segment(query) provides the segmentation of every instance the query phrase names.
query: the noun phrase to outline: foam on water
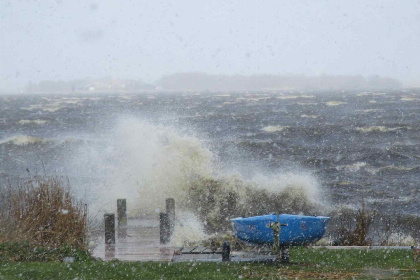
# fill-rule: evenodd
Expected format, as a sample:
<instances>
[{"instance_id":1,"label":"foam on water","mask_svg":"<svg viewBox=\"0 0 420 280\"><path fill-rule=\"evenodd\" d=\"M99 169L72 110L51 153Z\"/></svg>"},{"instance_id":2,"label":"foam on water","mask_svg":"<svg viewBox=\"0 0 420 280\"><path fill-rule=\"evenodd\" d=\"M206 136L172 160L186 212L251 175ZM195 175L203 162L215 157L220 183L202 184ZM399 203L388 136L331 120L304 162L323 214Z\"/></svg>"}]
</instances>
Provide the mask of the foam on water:
<instances>
[{"instance_id":1,"label":"foam on water","mask_svg":"<svg viewBox=\"0 0 420 280\"><path fill-rule=\"evenodd\" d=\"M337 166L336 169L339 170L347 170L353 172L357 172L361 170L359 169L366 167L366 162L357 162L355 163L350 165L342 166Z\"/></svg>"},{"instance_id":2,"label":"foam on water","mask_svg":"<svg viewBox=\"0 0 420 280\"><path fill-rule=\"evenodd\" d=\"M420 101L420 98L410 97L403 97L399 100L404 101Z\"/></svg>"},{"instance_id":3,"label":"foam on water","mask_svg":"<svg viewBox=\"0 0 420 280\"><path fill-rule=\"evenodd\" d=\"M47 142L48 140L41 138L34 137L30 136L22 135L18 135L20 136L16 136L0 140L0 144L11 144L19 146L24 146L32 144L36 144L43 143Z\"/></svg>"},{"instance_id":4,"label":"foam on water","mask_svg":"<svg viewBox=\"0 0 420 280\"><path fill-rule=\"evenodd\" d=\"M262 129L263 131L272 133L275 132L280 132L288 128L286 127L288 126L273 126L269 125L271 126L267 126Z\"/></svg>"},{"instance_id":5,"label":"foam on water","mask_svg":"<svg viewBox=\"0 0 420 280\"><path fill-rule=\"evenodd\" d=\"M341 105L346 104L346 102L336 101L329 101L325 103L327 104L325 105L330 106L337 106Z\"/></svg>"},{"instance_id":6,"label":"foam on water","mask_svg":"<svg viewBox=\"0 0 420 280\"><path fill-rule=\"evenodd\" d=\"M370 126L368 127L356 127L356 130L364 133L375 132L390 132L399 130L404 129L410 129L410 127L396 127L390 128L383 126Z\"/></svg>"},{"instance_id":7,"label":"foam on water","mask_svg":"<svg viewBox=\"0 0 420 280\"><path fill-rule=\"evenodd\" d=\"M308 115L304 114L300 116L303 118L310 118L315 119L319 117L320 116L314 115Z\"/></svg>"},{"instance_id":8,"label":"foam on water","mask_svg":"<svg viewBox=\"0 0 420 280\"><path fill-rule=\"evenodd\" d=\"M371 93L367 92L360 92L362 93L359 93L356 95L360 97L361 96L367 96Z\"/></svg>"},{"instance_id":9,"label":"foam on water","mask_svg":"<svg viewBox=\"0 0 420 280\"><path fill-rule=\"evenodd\" d=\"M21 125L29 125L33 124L38 125L43 125L49 122L47 120L43 120L37 119L35 120L20 120L18 123Z\"/></svg>"}]
</instances>

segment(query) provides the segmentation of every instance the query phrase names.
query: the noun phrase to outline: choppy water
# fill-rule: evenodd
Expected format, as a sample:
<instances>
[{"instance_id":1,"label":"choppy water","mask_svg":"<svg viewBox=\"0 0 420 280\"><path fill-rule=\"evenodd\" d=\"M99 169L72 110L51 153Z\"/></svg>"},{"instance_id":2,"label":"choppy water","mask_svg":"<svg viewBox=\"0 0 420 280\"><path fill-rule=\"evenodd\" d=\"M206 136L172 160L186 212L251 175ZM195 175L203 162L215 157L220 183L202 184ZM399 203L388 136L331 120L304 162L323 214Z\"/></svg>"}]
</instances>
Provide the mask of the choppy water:
<instances>
[{"instance_id":1,"label":"choppy water","mask_svg":"<svg viewBox=\"0 0 420 280\"><path fill-rule=\"evenodd\" d=\"M149 165L139 164L140 181L156 164L154 157L165 157L165 153L149 152L159 148L151 144L168 134L165 128L170 128L180 135L192 135L211 155L212 161L216 158L220 169L241 173L244 178L252 178L261 173L310 173L332 204L359 204L364 196L369 207L389 212L420 214L420 91L407 90L390 92L270 93L194 94L131 94L0 96L0 183L5 184L10 180L35 173L69 176L73 184L83 185L85 189L103 179L106 174L112 176L116 171L115 166L111 167L110 162L123 167L124 177L136 177L135 163L144 161L155 162ZM122 131L118 124L121 119L128 119L149 123L145 131L143 126L128 121ZM179 164L173 152L165 168ZM154 138L153 129L165 131L158 138ZM187 146L187 153L195 149L191 146ZM192 168L181 165L178 170ZM143 139L148 139L148 144L141 144ZM117 141L124 141L116 145L109 145ZM135 154L136 146L141 152ZM115 131L122 137L116 138Z\"/></svg>"}]
</instances>

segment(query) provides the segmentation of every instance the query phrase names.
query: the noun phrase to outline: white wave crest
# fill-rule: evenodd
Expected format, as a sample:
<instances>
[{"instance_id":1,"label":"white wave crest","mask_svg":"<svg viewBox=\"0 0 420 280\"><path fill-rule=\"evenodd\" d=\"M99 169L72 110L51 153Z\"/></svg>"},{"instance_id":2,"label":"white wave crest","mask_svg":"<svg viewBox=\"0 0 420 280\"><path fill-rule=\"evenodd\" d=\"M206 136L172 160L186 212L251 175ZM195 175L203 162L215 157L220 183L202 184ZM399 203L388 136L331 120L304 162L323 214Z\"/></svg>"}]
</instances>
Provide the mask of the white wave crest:
<instances>
[{"instance_id":1,"label":"white wave crest","mask_svg":"<svg viewBox=\"0 0 420 280\"><path fill-rule=\"evenodd\" d=\"M267 126L261 129L263 130L263 131L272 133L275 132L280 132L288 128L287 126L273 126L269 125L271 126Z\"/></svg>"},{"instance_id":2,"label":"white wave crest","mask_svg":"<svg viewBox=\"0 0 420 280\"><path fill-rule=\"evenodd\" d=\"M43 125L49 122L47 120L43 120L37 119L35 120L20 120L18 123L22 125L29 125L33 124L38 125Z\"/></svg>"},{"instance_id":3,"label":"white wave crest","mask_svg":"<svg viewBox=\"0 0 420 280\"><path fill-rule=\"evenodd\" d=\"M310 118L315 119L319 117L320 116L314 115L308 115L304 114L300 116L303 118Z\"/></svg>"},{"instance_id":4,"label":"white wave crest","mask_svg":"<svg viewBox=\"0 0 420 280\"><path fill-rule=\"evenodd\" d=\"M47 142L48 140L41 138L34 137L30 136L20 135L21 136L16 136L12 137L2 140L0 140L0 144L11 144L19 146L24 146L32 144L36 144L43 143Z\"/></svg>"},{"instance_id":5,"label":"white wave crest","mask_svg":"<svg viewBox=\"0 0 420 280\"><path fill-rule=\"evenodd\" d=\"M390 128L383 126L370 126L368 127L357 127L355 128L356 130L364 133L375 132L390 132L403 129L412 129L409 127L398 127Z\"/></svg>"},{"instance_id":6,"label":"white wave crest","mask_svg":"<svg viewBox=\"0 0 420 280\"><path fill-rule=\"evenodd\" d=\"M367 92L360 92L362 93L359 93L356 95L360 97L361 96L367 96L371 93Z\"/></svg>"},{"instance_id":7,"label":"white wave crest","mask_svg":"<svg viewBox=\"0 0 420 280\"><path fill-rule=\"evenodd\" d=\"M329 101L325 103L327 104L325 105L330 106L337 106L345 104L347 104L346 102L336 101Z\"/></svg>"},{"instance_id":8,"label":"white wave crest","mask_svg":"<svg viewBox=\"0 0 420 280\"><path fill-rule=\"evenodd\" d=\"M362 168L366 167L367 166L366 162L356 162L356 163L349 165L341 166L337 166L336 169L339 170L347 170L353 172L357 172Z\"/></svg>"},{"instance_id":9,"label":"white wave crest","mask_svg":"<svg viewBox=\"0 0 420 280\"><path fill-rule=\"evenodd\" d=\"M418 98L406 96L407 97L403 97L399 100L404 101L420 101L420 98Z\"/></svg>"}]
</instances>

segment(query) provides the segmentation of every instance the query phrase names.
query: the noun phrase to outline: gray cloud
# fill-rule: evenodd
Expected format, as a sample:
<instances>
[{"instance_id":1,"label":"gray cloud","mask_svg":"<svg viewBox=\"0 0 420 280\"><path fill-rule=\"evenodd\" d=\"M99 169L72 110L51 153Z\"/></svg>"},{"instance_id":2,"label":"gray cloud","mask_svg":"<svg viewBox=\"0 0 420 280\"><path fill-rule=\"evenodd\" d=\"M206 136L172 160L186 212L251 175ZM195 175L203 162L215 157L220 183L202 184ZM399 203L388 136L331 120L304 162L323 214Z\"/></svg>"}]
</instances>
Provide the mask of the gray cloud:
<instances>
[{"instance_id":1,"label":"gray cloud","mask_svg":"<svg viewBox=\"0 0 420 280\"><path fill-rule=\"evenodd\" d=\"M301 74L308 76L330 75L369 76L376 75L398 79L406 85L420 85L420 26L419 22L420 2L407 0L398 1L384 0L337 0L333 1L285 0L232 0L200 1L187 0L171 1L128 0L95 2L75 0L62 2L40 1L15 1L9 5L7 1L0 1L0 86L4 88L21 87L30 81L35 82L43 80L70 80L85 77L98 77L111 76L127 79L141 78L148 82L153 82L166 75L179 72L201 72L226 75Z\"/></svg>"}]
</instances>

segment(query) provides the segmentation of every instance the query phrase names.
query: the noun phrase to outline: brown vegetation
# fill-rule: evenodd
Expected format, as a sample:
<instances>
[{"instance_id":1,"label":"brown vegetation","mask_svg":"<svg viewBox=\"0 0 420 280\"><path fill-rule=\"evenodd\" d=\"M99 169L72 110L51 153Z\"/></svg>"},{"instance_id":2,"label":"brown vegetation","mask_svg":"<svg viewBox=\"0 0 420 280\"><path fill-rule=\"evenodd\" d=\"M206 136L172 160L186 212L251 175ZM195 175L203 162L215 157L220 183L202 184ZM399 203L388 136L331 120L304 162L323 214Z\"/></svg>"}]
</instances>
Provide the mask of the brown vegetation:
<instances>
[{"instance_id":1,"label":"brown vegetation","mask_svg":"<svg viewBox=\"0 0 420 280\"><path fill-rule=\"evenodd\" d=\"M420 217L413 215L401 215L378 212L380 211L366 209L364 202L359 210L343 207L336 209L327 214L332 218L328 226L326 235L332 240L334 245L349 245L362 246L379 245L384 246L389 245L413 245L408 243L417 242L420 238Z\"/></svg>"},{"instance_id":2,"label":"brown vegetation","mask_svg":"<svg viewBox=\"0 0 420 280\"><path fill-rule=\"evenodd\" d=\"M367 240L367 238L372 220L373 218L371 214L366 211L364 202L363 201L362 208L358 210L355 217L356 225L355 229L353 231L347 227L343 227L341 233L340 231L341 237L339 241L341 245L356 246L367 246L372 245L371 241Z\"/></svg>"},{"instance_id":3,"label":"brown vegetation","mask_svg":"<svg viewBox=\"0 0 420 280\"><path fill-rule=\"evenodd\" d=\"M85 249L86 221L86 206L80 202L75 200L71 195L69 186L64 184L60 178L49 178L36 176L16 186L10 186L0 194L0 242L29 242L36 245L52 247L59 247L66 245L76 248Z\"/></svg>"},{"instance_id":4,"label":"brown vegetation","mask_svg":"<svg viewBox=\"0 0 420 280\"><path fill-rule=\"evenodd\" d=\"M297 187L289 186L278 192L270 192L266 190L257 188L250 184L246 184L241 181L227 182L219 180L200 178L196 181L193 181L189 187L187 199L188 199L187 208L193 210L200 220L204 222L207 233L225 232L230 229L230 219L234 217L244 217L268 214L277 211L284 213L296 214L301 213L311 215L315 213L316 206L308 198L306 193Z\"/></svg>"}]
</instances>

